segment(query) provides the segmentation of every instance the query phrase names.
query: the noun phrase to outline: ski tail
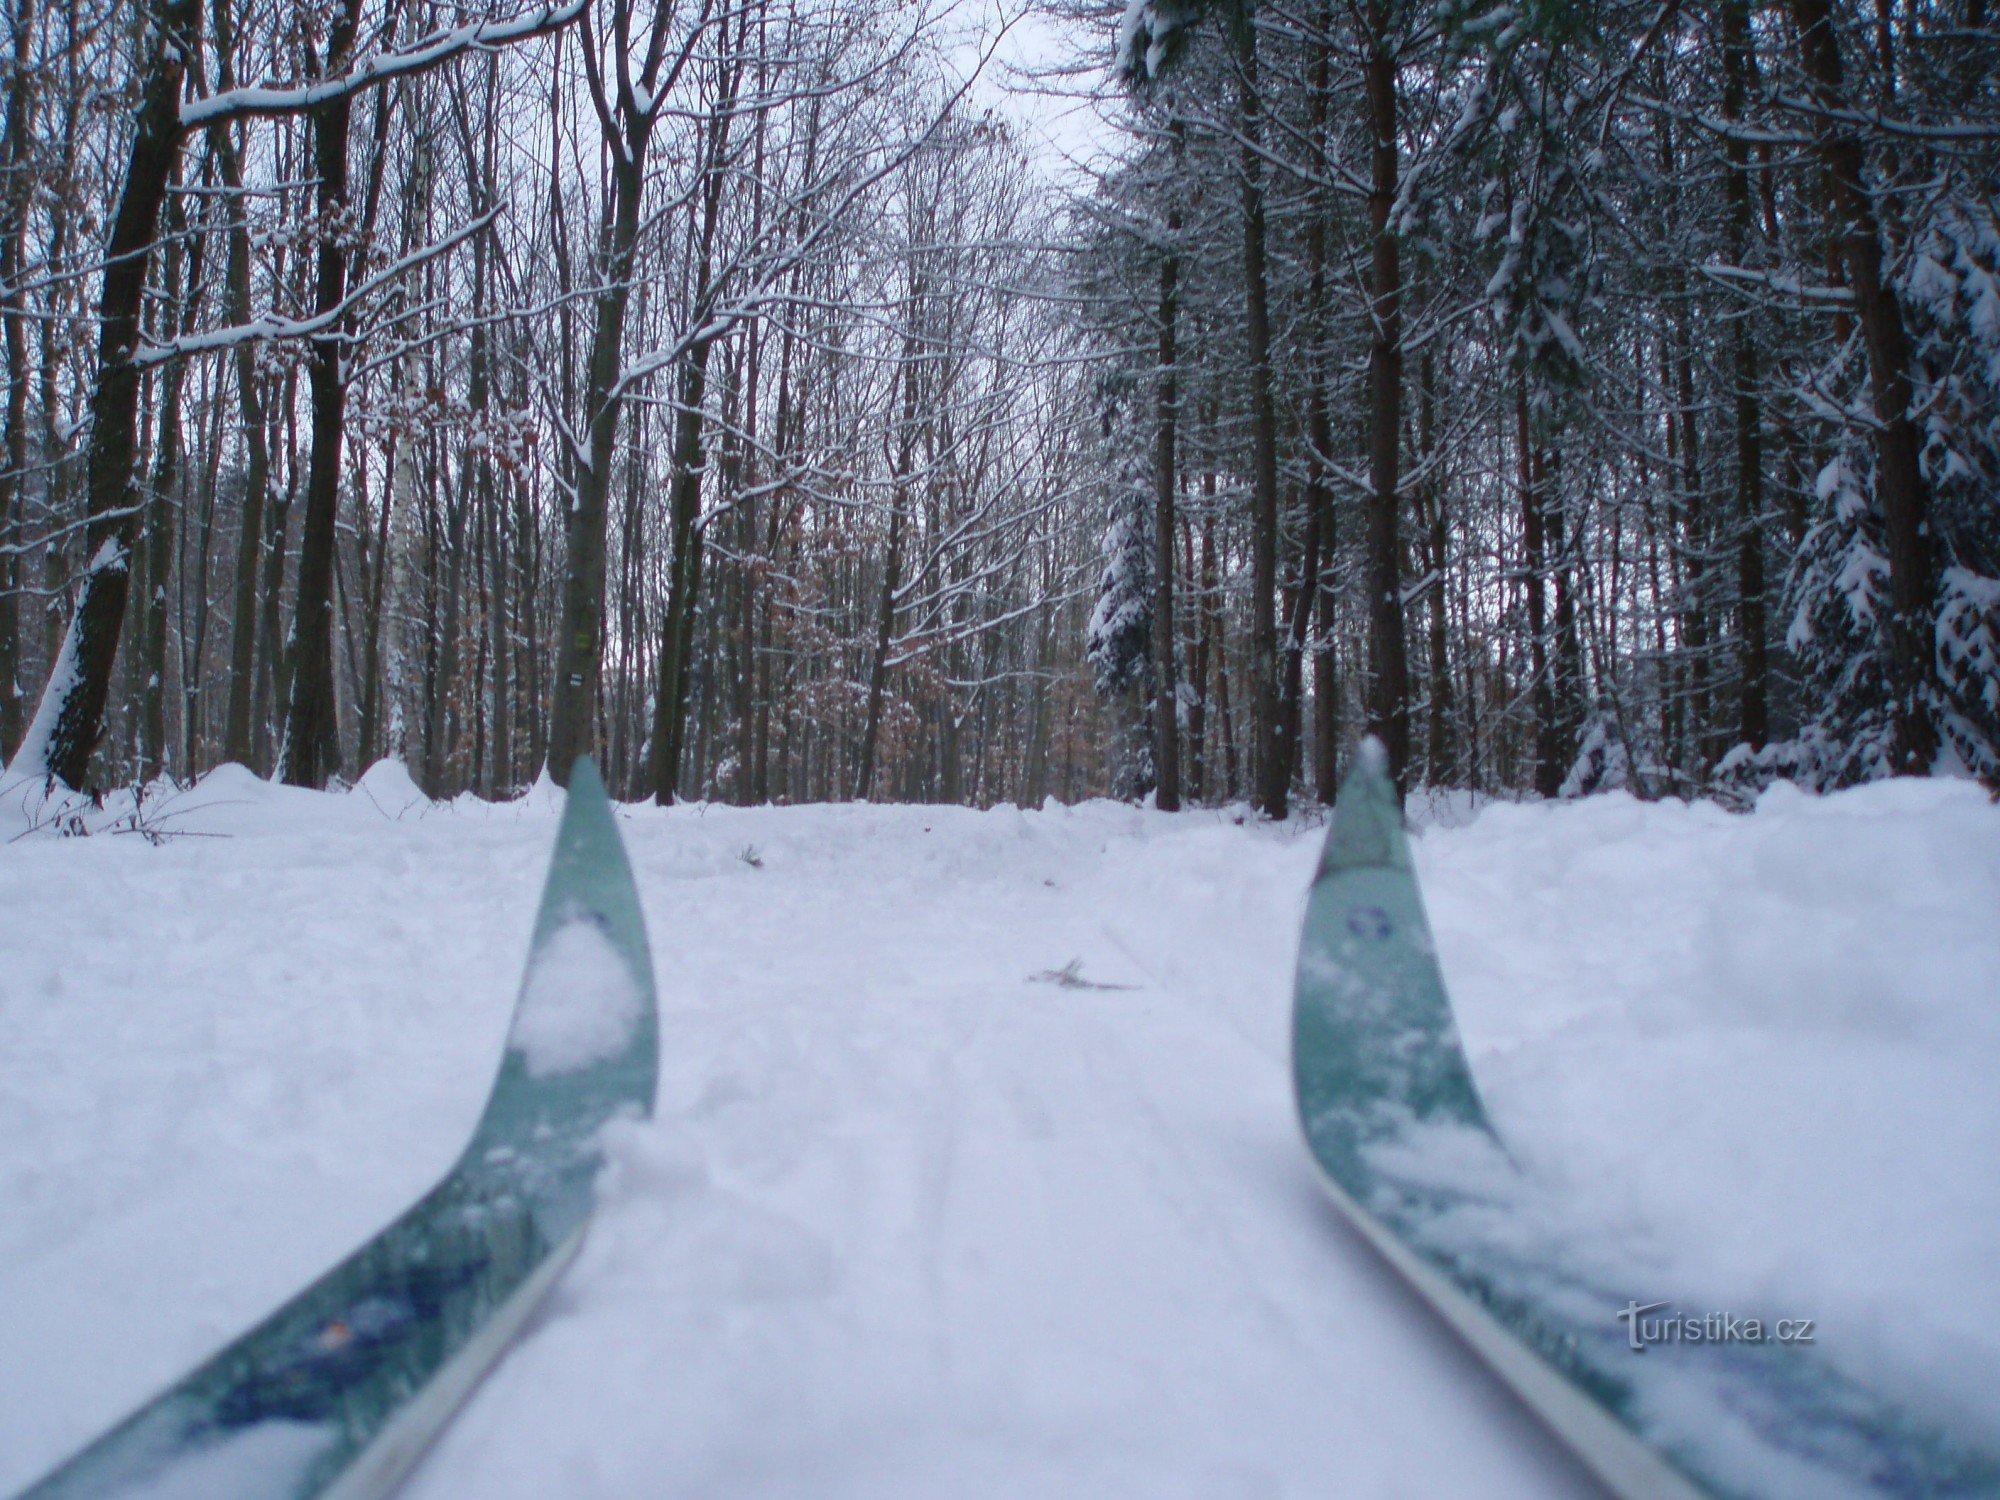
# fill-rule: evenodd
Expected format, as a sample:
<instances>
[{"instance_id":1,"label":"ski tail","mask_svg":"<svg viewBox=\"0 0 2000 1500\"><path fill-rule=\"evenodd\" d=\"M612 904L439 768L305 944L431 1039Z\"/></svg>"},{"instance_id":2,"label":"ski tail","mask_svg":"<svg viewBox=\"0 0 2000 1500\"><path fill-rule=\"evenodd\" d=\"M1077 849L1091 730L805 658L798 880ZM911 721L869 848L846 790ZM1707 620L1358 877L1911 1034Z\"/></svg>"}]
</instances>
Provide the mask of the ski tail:
<instances>
[{"instance_id":1,"label":"ski tail","mask_svg":"<svg viewBox=\"0 0 2000 1500\"><path fill-rule=\"evenodd\" d=\"M584 758L575 767L498 1080L470 1144L448 1176L401 1217L292 1300L34 1486L19 1500L106 1500L115 1496L201 1495L243 1500L378 1500L398 1483L492 1365L578 1250L590 1215L606 1122L651 1113L658 1043L653 976L637 895L610 804L593 764Z\"/></svg>"}]
</instances>

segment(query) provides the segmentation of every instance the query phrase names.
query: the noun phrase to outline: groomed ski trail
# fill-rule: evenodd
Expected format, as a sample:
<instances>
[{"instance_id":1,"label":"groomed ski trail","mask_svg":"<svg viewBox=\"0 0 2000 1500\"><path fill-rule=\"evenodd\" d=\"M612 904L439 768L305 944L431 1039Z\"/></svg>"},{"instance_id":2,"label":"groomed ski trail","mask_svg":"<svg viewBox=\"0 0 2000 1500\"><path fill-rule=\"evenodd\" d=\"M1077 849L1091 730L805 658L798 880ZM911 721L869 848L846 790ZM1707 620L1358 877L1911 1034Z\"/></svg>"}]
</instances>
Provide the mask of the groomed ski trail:
<instances>
[{"instance_id":1,"label":"groomed ski trail","mask_svg":"<svg viewBox=\"0 0 2000 1500\"><path fill-rule=\"evenodd\" d=\"M1598 1494L1575 1464L1346 1227L1322 1197L1297 1132L1288 1071L1292 964L1320 832L1095 805L1031 812L892 807L626 809L621 819L652 939L663 1035L656 1119L618 1132L591 1237L560 1286L412 1479L412 1497L827 1496L1580 1497ZM189 799L183 825L230 839L24 841L0 851L0 887L21 977L0 995L0 1056L21 1071L0 1096L0 1233L0 1495L9 1492L366 1237L451 1159L493 1075L554 813L544 792L513 806L421 806L387 767L346 798L294 793L227 772ZM1566 1046L1577 995L1556 991L1508 1019L1491 1064L1538 1160L1580 1136L1559 1111L1537 1136L1525 1066L1537 1046ZM1640 821L1651 850L1709 838L1706 813L1607 808L1518 815L1507 836L1528 850L1587 819ZM1557 877L1510 898L1506 842L1450 836L1458 883L1531 913ZM1575 1055L1604 1058L1634 1001L1622 995ZM1463 954L1487 974L1552 955ZM1609 964L1622 929L1578 960ZM1985 839L1970 798L1950 815Z\"/></svg>"},{"instance_id":2,"label":"groomed ski trail","mask_svg":"<svg viewBox=\"0 0 2000 1500\"><path fill-rule=\"evenodd\" d=\"M1284 1067L1283 1011L1249 998L1283 974L1284 959L1211 948L1215 925L1250 921L1275 892L1237 890L1234 860L1191 884L1217 823L1144 850L1117 836L1121 809L1092 809L1075 819L934 809L830 810L810 842L787 839L782 819L720 812L630 836L662 978L661 1123L624 1139L591 1242L537 1330L442 1444L411 1497L668 1494L1257 1496L1312 1493L1329 1473L1352 1495L1572 1496L1594 1491L1334 1223L1298 1166ZM1100 888L1146 881L1149 860L1170 871L1146 928L1097 920L1147 904ZM783 870L823 900L760 899L760 880ZM763 867L713 873L750 841ZM1078 961L1076 977L1100 990L1035 979Z\"/></svg>"}]
</instances>

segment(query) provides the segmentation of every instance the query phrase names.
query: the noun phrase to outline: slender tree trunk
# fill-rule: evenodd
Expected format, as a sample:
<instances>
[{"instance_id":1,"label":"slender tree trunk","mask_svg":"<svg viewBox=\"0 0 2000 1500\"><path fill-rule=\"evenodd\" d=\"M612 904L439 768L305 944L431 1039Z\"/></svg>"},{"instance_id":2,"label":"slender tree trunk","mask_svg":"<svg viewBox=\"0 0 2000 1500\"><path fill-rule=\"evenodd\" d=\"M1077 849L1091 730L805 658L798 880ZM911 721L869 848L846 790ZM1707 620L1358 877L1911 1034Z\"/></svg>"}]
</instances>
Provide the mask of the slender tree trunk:
<instances>
[{"instance_id":1,"label":"slender tree trunk","mask_svg":"<svg viewBox=\"0 0 2000 1500\"><path fill-rule=\"evenodd\" d=\"M206 457L201 486L200 522L191 558L187 555L184 526L177 595L180 623L177 653L180 665L181 707L180 741L182 774L193 775L201 765L205 743L202 687L207 673L206 646L213 605L210 577L220 464L228 419L218 383L207 388L208 427ZM190 599L193 619L188 620Z\"/></svg>"},{"instance_id":2,"label":"slender tree trunk","mask_svg":"<svg viewBox=\"0 0 2000 1500\"><path fill-rule=\"evenodd\" d=\"M733 793L738 805L751 805L755 794L756 691L758 662L757 631L759 612L757 607L759 502L753 485L743 484L745 459L740 447L730 465L729 488L741 497L737 503L739 557L734 570L738 584L735 614L737 640L734 711L736 763ZM753 332L745 352L744 411L741 423L745 444L754 450L757 438L757 393L760 371L761 342Z\"/></svg>"},{"instance_id":3,"label":"slender tree trunk","mask_svg":"<svg viewBox=\"0 0 2000 1500\"><path fill-rule=\"evenodd\" d=\"M1335 642L1338 600L1329 568L1323 566L1317 588L1317 615L1320 640L1314 659L1314 701L1315 789L1322 806L1332 806L1337 798L1341 761L1341 693L1340 664ZM1330 527L1333 509L1329 494L1326 507L1326 540L1323 550L1330 558L1334 551L1334 537Z\"/></svg>"},{"instance_id":4,"label":"slender tree trunk","mask_svg":"<svg viewBox=\"0 0 2000 1500\"><path fill-rule=\"evenodd\" d=\"M18 604L22 554L11 549L19 545L21 510L20 491L28 460L26 399L30 381L25 335L24 301L19 284L24 258L29 200L28 165L34 98L32 62L36 25L35 0L14 0L9 18L15 41L7 90L4 141L0 146L0 334L4 335L7 386L4 449L0 456L0 595L0 765L11 761L24 729Z\"/></svg>"},{"instance_id":5,"label":"slender tree trunk","mask_svg":"<svg viewBox=\"0 0 2000 1500\"><path fill-rule=\"evenodd\" d=\"M1261 149L1263 106L1257 79L1257 46L1254 23L1247 15L1238 25L1239 107L1243 140L1240 155L1247 352L1251 386L1253 467L1251 635L1248 668L1252 691L1252 771L1257 805L1269 816L1282 819L1288 808L1288 780L1278 752L1279 720L1276 596L1279 487L1277 457L1277 420L1270 352L1271 336L1266 236L1266 216Z\"/></svg>"},{"instance_id":6,"label":"slender tree trunk","mask_svg":"<svg viewBox=\"0 0 2000 1500\"><path fill-rule=\"evenodd\" d=\"M609 153L611 186L601 244L602 290L597 297L583 408L586 431L584 451L576 456L573 499L566 516L567 562L557 644L557 665L548 750L548 772L565 786L576 758L601 751L596 726L602 656L608 498L622 398L618 382L644 183L646 151L654 118L650 104L641 108L627 83L620 83L616 108L624 129ZM608 139L613 133L612 103L595 61L595 48L586 29L583 48ZM630 49L629 17L622 9L616 13L614 39L621 81ZM656 29L666 19L656 14Z\"/></svg>"},{"instance_id":7,"label":"slender tree trunk","mask_svg":"<svg viewBox=\"0 0 2000 1500\"><path fill-rule=\"evenodd\" d=\"M99 342L90 402L91 422L86 452L87 514L85 571L78 601L14 769L51 774L74 788L83 786L100 734L129 591L131 552L138 506L133 484L140 371L136 363L144 290L161 208L180 145L179 98L188 58L199 43L199 0L153 0L133 142L108 242L98 309Z\"/></svg>"},{"instance_id":8,"label":"slender tree trunk","mask_svg":"<svg viewBox=\"0 0 2000 1500\"><path fill-rule=\"evenodd\" d=\"M1556 762L1564 779L1578 749L1584 674L1576 595L1573 548L1560 483L1561 448L1536 450L1536 490L1541 502L1545 548L1554 591L1554 653L1551 691L1554 707Z\"/></svg>"},{"instance_id":9,"label":"slender tree trunk","mask_svg":"<svg viewBox=\"0 0 2000 1500\"><path fill-rule=\"evenodd\" d=\"M255 654L258 608L258 559L265 526L270 467L267 421L257 369L257 346L247 342L237 345L232 360L245 446L245 474L234 577L230 659L223 753L224 760L250 765L254 754L252 726L256 684ZM252 318L251 249L241 160L230 125L220 120L208 127L208 141L224 182L229 223L225 286L226 311L230 323L242 327ZM235 86L233 37L228 29L231 6L216 4L218 83L224 90Z\"/></svg>"},{"instance_id":10,"label":"slender tree trunk","mask_svg":"<svg viewBox=\"0 0 2000 1500\"><path fill-rule=\"evenodd\" d=\"M1288 794L1298 761L1303 727L1304 663L1312 619L1319 593L1317 582L1321 567L1321 508L1309 485L1302 504L1306 522L1297 584L1285 592L1287 616L1281 641L1280 718L1275 750Z\"/></svg>"},{"instance_id":11,"label":"slender tree trunk","mask_svg":"<svg viewBox=\"0 0 2000 1500\"><path fill-rule=\"evenodd\" d=\"M1173 812L1181 806L1180 738L1175 626L1175 545L1176 427L1179 403L1177 337L1179 260L1177 247L1170 247L1161 261L1159 299L1159 379L1155 471L1155 597L1153 614L1155 699L1154 710L1154 743L1156 771L1156 807ZM1180 218L1177 210L1169 213L1168 236L1177 240ZM1173 128L1177 153L1183 127L1175 120Z\"/></svg>"},{"instance_id":12,"label":"slender tree trunk","mask_svg":"<svg viewBox=\"0 0 2000 1500\"><path fill-rule=\"evenodd\" d=\"M1527 388L1528 375L1524 370L1518 378L1516 416L1524 562L1523 576L1530 645L1531 699L1536 730L1535 787L1542 796L1553 797L1559 791L1566 772L1548 646L1546 594L1547 566L1544 531L1544 464L1533 434Z\"/></svg>"},{"instance_id":13,"label":"slender tree trunk","mask_svg":"<svg viewBox=\"0 0 2000 1500\"><path fill-rule=\"evenodd\" d=\"M1713 526L1707 502L1693 375L1692 334L1685 296L1678 301L1675 322L1674 372L1681 469L1676 552L1685 574L1685 589L1681 596L1681 635L1687 658L1688 704L1688 736L1695 773L1704 775L1712 760L1713 713L1711 692L1713 641L1709 608L1709 548Z\"/></svg>"},{"instance_id":14,"label":"slender tree trunk","mask_svg":"<svg viewBox=\"0 0 2000 1500\"><path fill-rule=\"evenodd\" d=\"M1372 340L1369 362L1370 400L1370 488L1367 533L1371 670L1370 731L1382 741L1396 785L1403 786L1409 755L1409 702L1398 529L1402 364L1400 240L1389 219L1398 187L1398 66L1390 47L1387 0L1374 0L1370 12L1373 46L1367 65L1367 91L1373 137L1370 215L1373 234Z\"/></svg>"},{"instance_id":15,"label":"slender tree trunk","mask_svg":"<svg viewBox=\"0 0 2000 1500\"><path fill-rule=\"evenodd\" d=\"M1244 784L1230 695L1226 623L1219 602L1210 618L1213 631L1217 686L1216 705L1219 717L1225 779L1224 798L1235 798Z\"/></svg>"},{"instance_id":16,"label":"slender tree trunk","mask_svg":"<svg viewBox=\"0 0 2000 1500\"><path fill-rule=\"evenodd\" d=\"M885 689L888 652L893 639L907 506L907 486L913 463L918 404L918 389L915 362L921 347L913 326L904 341L904 357L898 371L903 384L901 422L886 555L877 618L877 636L871 662L865 721L853 796L855 800L868 800L872 783ZM920 283L912 286L909 301L909 315L914 322L923 293Z\"/></svg>"},{"instance_id":17,"label":"slender tree trunk","mask_svg":"<svg viewBox=\"0 0 2000 1500\"><path fill-rule=\"evenodd\" d=\"M1740 310L1731 325L1736 439L1738 634L1740 684L1738 737L1754 749L1762 749L1768 740L1768 676L1764 563L1762 421L1758 361L1749 308ZM1725 0L1721 13L1723 56L1723 116L1726 121L1741 124L1754 59L1751 49L1748 0ZM1733 264L1745 263L1753 219L1747 143L1733 133L1723 140L1728 169L1725 184L1728 252Z\"/></svg>"},{"instance_id":18,"label":"slender tree trunk","mask_svg":"<svg viewBox=\"0 0 2000 1500\"><path fill-rule=\"evenodd\" d=\"M670 589L662 617L662 635L652 743L651 783L656 801L666 806L678 797L685 738L686 708L695 602L698 597L702 538L698 529L704 468L702 407L706 397L706 370L711 344L702 341L686 356L676 414L672 468Z\"/></svg>"},{"instance_id":19,"label":"slender tree trunk","mask_svg":"<svg viewBox=\"0 0 2000 1500\"><path fill-rule=\"evenodd\" d=\"M1935 673L1933 638L1935 566L1928 530L1929 491L1920 463L1921 442L1913 412L1912 349L1895 291L1885 277L1881 226L1856 129L1835 116L1849 107L1839 47L1827 0L1791 0L1802 65L1821 111L1815 121L1818 149L1830 179L1843 261L1867 349L1872 397L1878 422L1876 487L1889 554L1891 607L1890 662L1894 685L1895 758L1897 774L1926 774L1937 751L1938 737L1931 706Z\"/></svg>"},{"instance_id":20,"label":"slender tree trunk","mask_svg":"<svg viewBox=\"0 0 2000 1500\"><path fill-rule=\"evenodd\" d=\"M363 654L357 742L357 765L365 771L381 755L382 651L384 605L391 562L390 502L393 491L396 444L392 439L388 452L389 482L384 485L380 502L371 516L367 502L367 466L365 461L357 466L357 522L364 559L372 553L372 564L363 568ZM371 546L366 535L372 523L374 536Z\"/></svg>"},{"instance_id":21,"label":"slender tree trunk","mask_svg":"<svg viewBox=\"0 0 2000 1500\"><path fill-rule=\"evenodd\" d=\"M482 493L490 489L490 470L484 448L468 444L462 453L457 484L447 494L445 589L440 626L437 681L430 701L426 740L425 790L433 797L443 797L454 789L452 763L459 727L454 686L458 674L468 523L480 519L474 513ZM468 411L474 431L483 434L490 394L485 329L475 324L469 335ZM474 307L482 302L487 274L484 237L474 245Z\"/></svg>"},{"instance_id":22,"label":"slender tree trunk","mask_svg":"<svg viewBox=\"0 0 2000 1500\"><path fill-rule=\"evenodd\" d=\"M462 456L457 482L446 484L443 538L442 591L436 648L436 674L426 711L424 787L431 796L443 798L458 788L454 763L461 730L455 679L459 676L463 598L465 587L468 519L475 502L474 457L466 452ZM474 376L483 401L483 369Z\"/></svg>"},{"instance_id":23,"label":"slender tree trunk","mask_svg":"<svg viewBox=\"0 0 2000 1500\"><path fill-rule=\"evenodd\" d=\"M685 386L677 415L672 512L673 553L670 594L663 624L660 676L654 722L652 779L655 798L664 805L677 797L687 733L687 696L705 539L698 526L704 461L701 407L706 394L706 370L713 339L702 336L688 352L684 369ZM727 177L724 171L739 68L730 69L707 123L704 145L701 214L693 248L695 265L690 306L693 327L702 328L712 311L716 288L712 282L715 239L722 214Z\"/></svg>"},{"instance_id":24,"label":"slender tree trunk","mask_svg":"<svg viewBox=\"0 0 2000 1500\"><path fill-rule=\"evenodd\" d=\"M73 419L87 397L66 405L61 375L66 349L55 319L42 319L37 330L37 369L40 400L39 447L46 477L41 514L48 523L69 516L71 480L77 465L66 430L66 414ZM57 601L64 590L73 542L59 538L44 547L42 625L45 657L54 662L68 626ZM77 166L82 90L65 88L61 122L54 132L62 144L54 179L69 182ZM55 194L47 207L49 228L43 262L60 266L69 253L76 210L69 194ZM17 753L15 769L25 769ZM65 81L74 84L74 70Z\"/></svg>"},{"instance_id":25,"label":"slender tree trunk","mask_svg":"<svg viewBox=\"0 0 2000 1500\"><path fill-rule=\"evenodd\" d=\"M1330 204L1326 192L1317 190L1310 201L1307 235L1308 284L1306 322L1310 342L1304 356L1302 376L1306 384L1306 492L1309 565L1300 573L1300 618L1295 621L1291 651L1301 659L1309 644L1313 662L1313 791L1322 806L1332 806L1337 792L1339 747L1338 674L1334 636L1336 599L1331 577L1337 542L1332 469L1333 437L1329 385L1331 371ZM1320 170L1331 182L1334 156L1329 134L1332 120L1332 58L1336 20L1331 3L1322 6L1311 74L1310 138ZM1291 703L1288 708L1288 765L1297 757L1303 690L1303 659L1288 663Z\"/></svg>"},{"instance_id":26,"label":"slender tree trunk","mask_svg":"<svg viewBox=\"0 0 2000 1500\"><path fill-rule=\"evenodd\" d=\"M1209 798L1207 738L1207 719L1209 642L1207 592L1212 586L1212 521L1204 514L1202 562L1196 565L1192 524L1183 516L1184 575L1194 582L1195 593L1187 624L1186 658L1189 663L1188 681L1191 693L1186 736L1188 766L1187 789L1191 799L1199 803Z\"/></svg>"},{"instance_id":27,"label":"slender tree trunk","mask_svg":"<svg viewBox=\"0 0 2000 1500\"><path fill-rule=\"evenodd\" d=\"M346 391L341 331L312 339L307 367L312 426L293 631L290 692L280 767L281 779L292 786L321 787L341 764L332 656L335 558ZM346 297L350 256L345 219L348 212L350 96L342 95L316 109L312 119L319 240L316 253L315 313L331 313ZM344 0L329 29L324 75L336 75L351 56L358 28L361 0Z\"/></svg>"},{"instance_id":28,"label":"slender tree trunk","mask_svg":"<svg viewBox=\"0 0 2000 1500\"><path fill-rule=\"evenodd\" d=\"M1323 806L1332 806L1337 795L1339 758L1339 670L1335 642L1337 600L1332 568L1337 546L1337 523L1330 469L1333 436L1327 388L1328 373L1319 354L1309 366L1308 429L1313 450L1309 457L1308 502L1311 524L1307 546L1312 565L1302 576L1301 586L1312 619L1313 691L1314 791ZM1326 292L1323 268L1315 266L1314 299L1323 308ZM1324 239L1323 227L1315 226L1315 239Z\"/></svg>"},{"instance_id":29,"label":"slender tree trunk","mask_svg":"<svg viewBox=\"0 0 2000 1500\"><path fill-rule=\"evenodd\" d=\"M134 774L141 783L168 770L170 755L166 710L167 696L168 583L173 555L180 474L183 462L183 400L187 363L177 360L162 371L159 380L159 418L145 520L143 595L140 605L140 751ZM163 257L164 331L169 337L190 332L201 283L199 244L189 251L179 242L187 226L178 200L169 202L167 222L172 238ZM178 166L169 184L178 185Z\"/></svg>"},{"instance_id":30,"label":"slender tree trunk","mask_svg":"<svg viewBox=\"0 0 2000 1500\"><path fill-rule=\"evenodd\" d=\"M289 696L290 655L282 636L282 609L289 532L300 477L296 437L290 418L295 406L296 376L287 372L277 410L285 414L284 451L288 472L283 490L270 496L266 506L261 562L262 576L257 595L257 624L259 645L256 657L253 722L258 769L267 771L275 766L276 754L272 739L279 704Z\"/></svg>"},{"instance_id":31,"label":"slender tree trunk","mask_svg":"<svg viewBox=\"0 0 2000 1500\"><path fill-rule=\"evenodd\" d=\"M488 632L487 649L491 670L489 716L491 740L487 776L483 791L488 800L501 798L513 783L510 680L510 548L507 530L507 509L488 463L482 465L481 501L486 518L489 563Z\"/></svg>"},{"instance_id":32,"label":"slender tree trunk","mask_svg":"<svg viewBox=\"0 0 2000 1500\"><path fill-rule=\"evenodd\" d=\"M1428 739L1426 753L1426 777L1432 786L1448 785L1448 740L1452 695L1449 654L1446 574L1449 538L1442 485L1435 470L1435 368L1432 350L1425 348L1420 364L1419 448L1426 471L1421 494L1428 542L1426 564L1430 577L1428 622L1429 688Z\"/></svg>"}]
</instances>

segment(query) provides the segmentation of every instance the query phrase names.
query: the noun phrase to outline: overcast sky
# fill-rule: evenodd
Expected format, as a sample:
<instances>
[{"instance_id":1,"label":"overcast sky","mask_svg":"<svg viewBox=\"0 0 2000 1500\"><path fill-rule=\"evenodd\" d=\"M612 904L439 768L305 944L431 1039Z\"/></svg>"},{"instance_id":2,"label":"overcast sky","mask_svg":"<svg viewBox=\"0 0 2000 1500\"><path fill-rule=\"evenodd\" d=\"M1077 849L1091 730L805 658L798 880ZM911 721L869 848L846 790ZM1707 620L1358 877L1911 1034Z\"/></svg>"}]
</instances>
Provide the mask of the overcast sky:
<instances>
[{"instance_id":1,"label":"overcast sky","mask_svg":"<svg viewBox=\"0 0 2000 1500\"><path fill-rule=\"evenodd\" d=\"M1102 157L1115 138L1104 112L1111 95L1108 67L1114 40L1114 24L1108 17L1100 34L1066 28L1015 0L956 0L952 8L966 29L966 40L954 55L963 72L970 72L1004 26L1005 30L973 89L979 104L1009 118L1051 178L1061 178Z\"/></svg>"}]
</instances>

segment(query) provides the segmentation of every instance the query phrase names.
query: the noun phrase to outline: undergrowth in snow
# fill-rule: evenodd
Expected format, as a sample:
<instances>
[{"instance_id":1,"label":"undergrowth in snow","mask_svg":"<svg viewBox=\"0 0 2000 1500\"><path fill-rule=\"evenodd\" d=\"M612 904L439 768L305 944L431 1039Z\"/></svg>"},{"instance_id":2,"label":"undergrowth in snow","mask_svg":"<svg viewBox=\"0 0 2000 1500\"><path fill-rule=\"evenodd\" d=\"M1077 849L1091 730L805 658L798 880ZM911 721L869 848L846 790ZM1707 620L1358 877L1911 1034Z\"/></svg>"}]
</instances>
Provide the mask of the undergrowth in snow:
<instances>
[{"instance_id":1,"label":"undergrowth in snow","mask_svg":"<svg viewBox=\"0 0 2000 1500\"><path fill-rule=\"evenodd\" d=\"M1320 829L1102 803L1040 810L867 807L622 809L660 978L663 1071L656 1119L617 1126L599 1217L579 1263L416 1476L411 1496L852 1495L1591 1495L1589 1484L1321 1202L1292 1115L1287 1061L1291 964ZM1644 1303L1815 1317L1821 1355L1979 1432L2000 1431L2000 1183L1991 1166L2000 1127L2000 811L1968 783L1892 781L1817 800L1777 787L1747 816L1614 794L1563 805L1436 804L1416 851L1434 929L1483 1098L1538 1190L1576 1216L1575 1254ZM363 1240L451 1165L499 1064L561 794L544 785L516 804L428 803L399 766L377 766L346 794L298 793L226 767L192 788L54 809L19 782L0 797L0 1488L24 1484Z\"/></svg>"}]
</instances>

